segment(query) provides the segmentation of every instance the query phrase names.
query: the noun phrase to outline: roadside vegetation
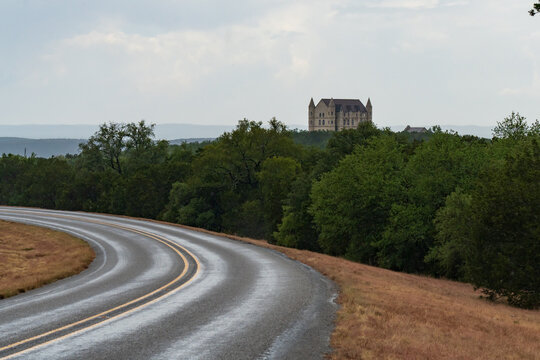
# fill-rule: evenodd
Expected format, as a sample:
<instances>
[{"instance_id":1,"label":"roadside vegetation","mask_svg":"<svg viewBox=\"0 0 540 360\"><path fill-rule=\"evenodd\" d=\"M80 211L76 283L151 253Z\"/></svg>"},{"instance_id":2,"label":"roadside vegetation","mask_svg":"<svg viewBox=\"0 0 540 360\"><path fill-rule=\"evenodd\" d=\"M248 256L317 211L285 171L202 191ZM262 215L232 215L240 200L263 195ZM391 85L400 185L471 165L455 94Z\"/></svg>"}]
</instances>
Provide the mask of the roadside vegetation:
<instances>
[{"instance_id":1,"label":"roadside vegetation","mask_svg":"<svg viewBox=\"0 0 540 360\"><path fill-rule=\"evenodd\" d=\"M0 299L12 296L78 273L86 269L95 257L94 252L86 242L64 233L39 227L3 221L0 221Z\"/></svg>"},{"instance_id":2,"label":"roadside vegetation","mask_svg":"<svg viewBox=\"0 0 540 360\"><path fill-rule=\"evenodd\" d=\"M81 148L81 155L46 159L5 155L0 160L0 204L91 211L157 219L242 236L267 240L278 245L315 251L397 271L457 280L473 284L485 297L525 308L537 308L540 304L540 157L540 123L529 125L519 114L513 113L495 127L492 140L442 131L437 126L421 136L381 129L365 122L356 129L332 133L291 131L274 118L266 125L243 119L234 130L209 143L171 146L165 141L153 141L153 126L144 122L125 124L105 123Z\"/></svg>"}]
</instances>

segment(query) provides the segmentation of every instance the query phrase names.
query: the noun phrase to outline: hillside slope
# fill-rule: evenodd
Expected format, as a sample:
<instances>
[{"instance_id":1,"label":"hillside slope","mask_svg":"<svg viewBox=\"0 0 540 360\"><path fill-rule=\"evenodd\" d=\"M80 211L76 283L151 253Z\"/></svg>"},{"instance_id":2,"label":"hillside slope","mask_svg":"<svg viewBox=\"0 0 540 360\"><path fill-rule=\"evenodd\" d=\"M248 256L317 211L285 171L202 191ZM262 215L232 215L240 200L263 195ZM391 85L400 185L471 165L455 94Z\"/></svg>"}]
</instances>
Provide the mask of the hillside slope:
<instances>
[{"instance_id":1,"label":"hillside slope","mask_svg":"<svg viewBox=\"0 0 540 360\"><path fill-rule=\"evenodd\" d=\"M340 286L338 320L331 341L334 352L331 359L527 359L537 359L540 352L540 311L518 309L502 303L492 303L480 297L480 293L469 284L392 271L309 251L276 246L263 241L221 234L237 240L248 242L280 251L291 258L307 264L335 281Z\"/></svg>"}]
</instances>

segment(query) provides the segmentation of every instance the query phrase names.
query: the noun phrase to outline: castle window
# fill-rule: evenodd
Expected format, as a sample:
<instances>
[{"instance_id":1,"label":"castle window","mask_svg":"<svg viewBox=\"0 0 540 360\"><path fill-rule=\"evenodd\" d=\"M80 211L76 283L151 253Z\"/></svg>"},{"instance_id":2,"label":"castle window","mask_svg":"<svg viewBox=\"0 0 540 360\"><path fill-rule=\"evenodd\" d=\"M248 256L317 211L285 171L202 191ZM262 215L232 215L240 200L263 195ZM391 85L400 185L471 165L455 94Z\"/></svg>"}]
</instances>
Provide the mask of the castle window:
<instances>
[{"instance_id":1,"label":"castle window","mask_svg":"<svg viewBox=\"0 0 540 360\"><path fill-rule=\"evenodd\" d=\"M322 123L322 125L325 125L325 120L323 118Z\"/></svg>"},{"instance_id":2,"label":"castle window","mask_svg":"<svg viewBox=\"0 0 540 360\"><path fill-rule=\"evenodd\" d=\"M321 125L321 120L319 118L318 124Z\"/></svg>"},{"instance_id":3,"label":"castle window","mask_svg":"<svg viewBox=\"0 0 540 360\"><path fill-rule=\"evenodd\" d=\"M347 119L347 125L350 125L350 121L351 120Z\"/></svg>"},{"instance_id":4,"label":"castle window","mask_svg":"<svg viewBox=\"0 0 540 360\"><path fill-rule=\"evenodd\" d=\"M352 125L354 125L354 118L352 121Z\"/></svg>"}]
</instances>

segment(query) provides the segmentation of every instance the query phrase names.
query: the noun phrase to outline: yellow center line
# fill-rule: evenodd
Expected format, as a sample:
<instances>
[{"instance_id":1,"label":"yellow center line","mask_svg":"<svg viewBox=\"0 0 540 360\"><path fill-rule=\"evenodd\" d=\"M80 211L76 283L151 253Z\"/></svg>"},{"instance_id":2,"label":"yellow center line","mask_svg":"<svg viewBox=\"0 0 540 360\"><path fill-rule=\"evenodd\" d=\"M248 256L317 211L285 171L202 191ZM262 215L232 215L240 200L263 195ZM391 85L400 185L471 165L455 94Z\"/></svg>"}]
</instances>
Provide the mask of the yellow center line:
<instances>
[{"instance_id":1,"label":"yellow center line","mask_svg":"<svg viewBox=\"0 0 540 360\"><path fill-rule=\"evenodd\" d=\"M28 211L19 211L10 209L8 212L21 213L29 213L33 215L61 218L64 218L114 227L149 237L169 247L179 255L184 264L184 269L180 275L168 283L157 289L140 297L100 313L78 321L20 341L0 348L0 352L47 336L70 328L83 323L103 316L149 297L181 280L187 272L189 267L189 263L184 255L169 243L167 239L158 235L148 232L97 220L83 219L77 217L61 215L44 214ZM163 298L174 293L189 284L198 274L200 270L200 264L197 258L189 251L184 247L175 243L175 245L179 247L193 258L197 265L196 272L187 282L157 298L114 316L108 318L90 326L77 330L65 335L42 343L2 358L7 359L59 340L90 329L109 321L128 314L143 307L150 305ZM5 209L0 210L5 211Z\"/></svg>"}]
</instances>

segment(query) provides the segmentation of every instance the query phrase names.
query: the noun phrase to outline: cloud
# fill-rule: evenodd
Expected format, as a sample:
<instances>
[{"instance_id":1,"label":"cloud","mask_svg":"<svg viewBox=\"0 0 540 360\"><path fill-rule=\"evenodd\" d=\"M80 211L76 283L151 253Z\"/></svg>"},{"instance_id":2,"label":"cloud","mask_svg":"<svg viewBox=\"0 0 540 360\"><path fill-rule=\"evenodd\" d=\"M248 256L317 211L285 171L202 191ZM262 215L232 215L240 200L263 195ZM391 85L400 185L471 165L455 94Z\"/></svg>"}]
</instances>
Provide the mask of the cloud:
<instances>
[{"instance_id":1,"label":"cloud","mask_svg":"<svg viewBox=\"0 0 540 360\"><path fill-rule=\"evenodd\" d=\"M377 105L377 123L399 123L400 119L428 122L436 118L445 124L461 118L465 122L497 118L509 108L534 111L540 92L540 53L537 23L519 3L502 0L315 0L243 2L231 8L213 0L207 2L187 1L155 2L156 6L134 2L129 16L123 4L113 12L89 3L90 12L81 10L68 24L59 23L54 31L41 31L45 26L19 21L13 23L15 34L28 26L27 37L35 40L20 47L15 37L6 35L1 45L3 70L0 95L3 118L39 121L94 122L98 120L147 118L162 121L230 122L243 117L264 120L274 116L300 124L305 116L306 99L325 96L371 98ZM50 25L59 20L50 11L42 17Z\"/></svg>"},{"instance_id":2,"label":"cloud","mask_svg":"<svg viewBox=\"0 0 540 360\"><path fill-rule=\"evenodd\" d=\"M368 4L369 7L378 8L393 8L410 9L429 8L433 8L439 5L439 0L384 0Z\"/></svg>"},{"instance_id":3,"label":"cloud","mask_svg":"<svg viewBox=\"0 0 540 360\"><path fill-rule=\"evenodd\" d=\"M437 0L379 0L381 1L372 2L367 5L369 7L376 8L399 9L432 9L438 7L445 7L467 5L469 2L465 0L449 0L445 1Z\"/></svg>"},{"instance_id":4,"label":"cloud","mask_svg":"<svg viewBox=\"0 0 540 360\"><path fill-rule=\"evenodd\" d=\"M309 74L312 55L316 47L312 46L309 34L312 30L311 20L314 15L321 21L328 21L331 13L305 3L292 5L269 12L251 24L235 24L212 29L173 31L151 35L145 35L138 33L129 33L120 29L111 29L110 23L105 30L97 29L59 41L43 59L53 68L62 70L62 76L84 71L99 71L134 83L136 88L142 92L160 91L164 89L186 90L196 82L231 67L263 67L272 73L275 78L290 82L290 78L303 77ZM91 58L102 67L98 70L80 58ZM60 73L53 71L48 77Z\"/></svg>"},{"instance_id":5,"label":"cloud","mask_svg":"<svg viewBox=\"0 0 540 360\"><path fill-rule=\"evenodd\" d=\"M525 89L515 88L504 88L499 91L499 95L505 96L508 95L518 95L522 94L526 91Z\"/></svg>"},{"instance_id":6,"label":"cloud","mask_svg":"<svg viewBox=\"0 0 540 360\"><path fill-rule=\"evenodd\" d=\"M536 31L520 39L521 51L523 57L529 60L531 72L529 74L525 79L525 85L514 87L505 87L499 91L499 95L506 96L506 95L532 97L539 101L540 95L540 49L536 44L540 43L540 31Z\"/></svg>"}]
</instances>

